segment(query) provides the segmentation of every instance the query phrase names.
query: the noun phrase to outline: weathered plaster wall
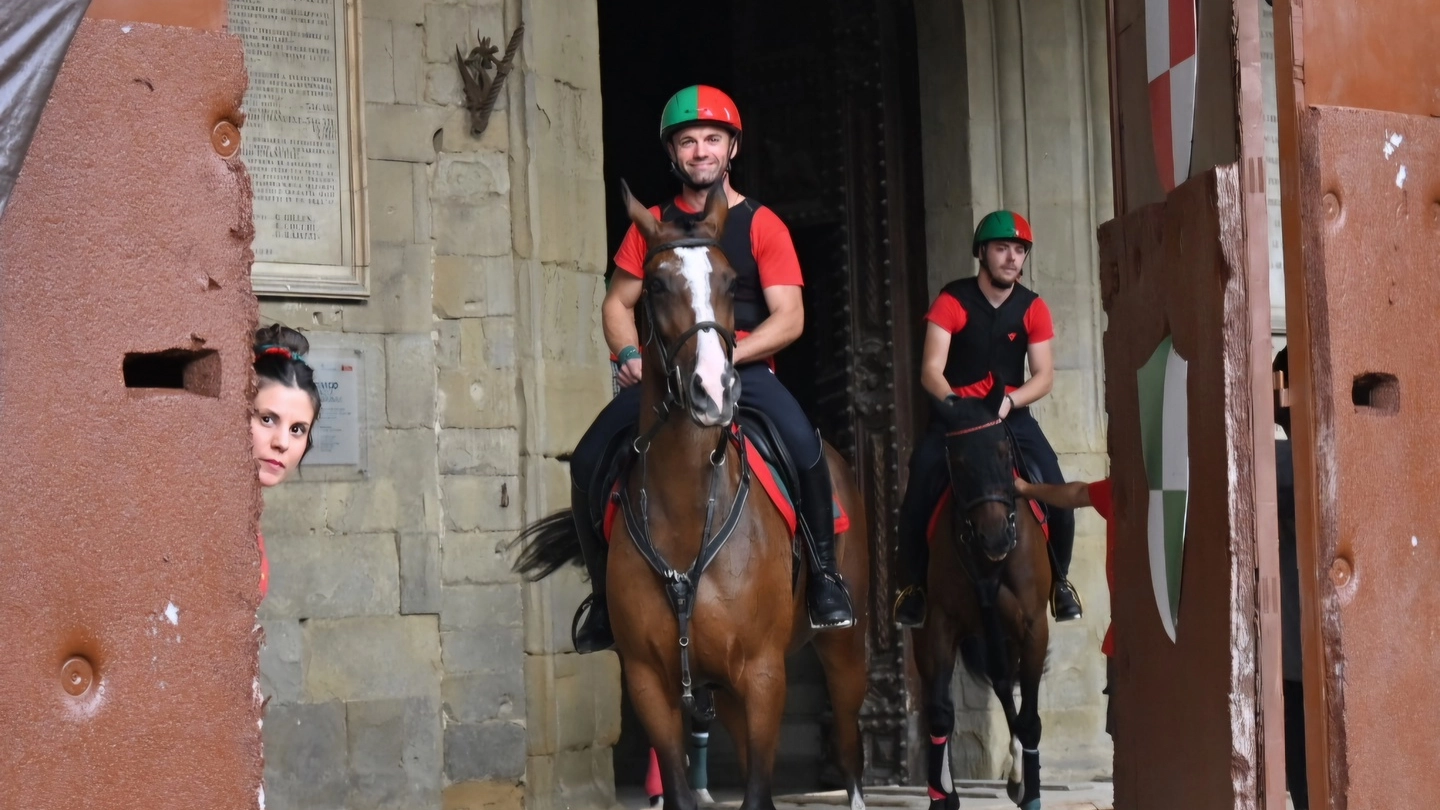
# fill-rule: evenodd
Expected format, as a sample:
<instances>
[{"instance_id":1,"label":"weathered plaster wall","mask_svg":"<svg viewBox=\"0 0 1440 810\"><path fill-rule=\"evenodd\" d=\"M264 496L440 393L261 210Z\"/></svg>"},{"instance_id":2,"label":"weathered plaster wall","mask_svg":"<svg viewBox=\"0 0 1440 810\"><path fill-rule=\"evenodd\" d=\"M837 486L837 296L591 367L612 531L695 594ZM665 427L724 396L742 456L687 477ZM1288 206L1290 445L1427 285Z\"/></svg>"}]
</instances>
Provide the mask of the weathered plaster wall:
<instances>
[{"instance_id":1,"label":"weathered plaster wall","mask_svg":"<svg viewBox=\"0 0 1440 810\"><path fill-rule=\"evenodd\" d=\"M1099 299L1096 227L1113 216L1104 0L1064 3L1051 0L921 0L917 4L930 295L950 280L976 273L969 246L974 226L985 213L1004 206L1028 216L1038 239L1023 282L1044 296L1056 321L1054 391L1034 408L1070 480L1096 480L1107 475L1100 338L1105 322ZM1077 513L1077 540L1071 575L1086 603L1082 621L1052 627L1049 667L1040 692L1045 734L1043 762L1047 775L1087 777L1111 771L1111 744L1104 732L1105 661L1098 648L1110 615L1104 570L1104 524L1090 509ZM1007 757L1004 718L990 690L958 676L961 710L953 752L957 773L995 778Z\"/></svg>"},{"instance_id":2,"label":"weathered plaster wall","mask_svg":"<svg viewBox=\"0 0 1440 810\"><path fill-rule=\"evenodd\" d=\"M267 777L271 808L605 806L614 800L608 748L619 734L619 668L613 654L581 657L570 651L568 621L583 591L574 572L537 586L522 586L498 547L522 525L568 503L568 472L554 456L571 448L611 385L598 331L605 251L597 31L593 3L533 4L524 0L449 2L374 0L361 4L371 229L372 297L362 304L267 300L261 315L307 330L314 345L361 348L367 355L369 464L363 478L327 481L312 473L267 493L264 527L272 560L272 592L260 613L270 642L262 657L262 687L271 698L266 729ZM519 56L484 137L470 137L453 49L473 47L477 31L502 45L522 18L527 28Z\"/></svg>"}]
</instances>

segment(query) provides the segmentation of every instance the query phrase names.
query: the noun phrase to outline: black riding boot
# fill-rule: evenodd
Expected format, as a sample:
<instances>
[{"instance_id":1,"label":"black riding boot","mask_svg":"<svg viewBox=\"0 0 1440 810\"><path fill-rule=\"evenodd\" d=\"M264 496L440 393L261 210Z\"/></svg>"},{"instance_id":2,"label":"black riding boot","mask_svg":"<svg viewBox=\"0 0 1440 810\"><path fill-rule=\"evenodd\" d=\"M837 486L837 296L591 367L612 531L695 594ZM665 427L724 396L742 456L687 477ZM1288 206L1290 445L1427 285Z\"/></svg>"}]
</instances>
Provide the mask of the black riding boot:
<instances>
[{"instance_id":1,"label":"black riding boot","mask_svg":"<svg viewBox=\"0 0 1440 810\"><path fill-rule=\"evenodd\" d=\"M1052 509L1052 540L1049 546L1053 580L1051 599L1052 614L1058 623L1080 619L1083 614L1083 605L1077 591L1066 575L1074 542L1073 521L1067 533L1063 527L1056 527L1053 517L1057 514Z\"/></svg>"},{"instance_id":2,"label":"black riding boot","mask_svg":"<svg viewBox=\"0 0 1440 810\"><path fill-rule=\"evenodd\" d=\"M921 503L927 483L912 473L908 490L901 508L898 543L898 592L893 606L894 622L903 627L923 627L927 611L926 594L929 549L926 534L926 521L921 518L924 508Z\"/></svg>"},{"instance_id":3,"label":"black riding boot","mask_svg":"<svg viewBox=\"0 0 1440 810\"><path fill-rule=\"evenodd\" d=\"M588 507L588 494L572 483L571 503L575 526L585 564L590 576L592 592L581 604L572 623L572 640L577 653L599 652L613 647L614 640L610 625L606 597L606 570L608 547L595 531Z\"/></svg>"},{"instance_id":4,"label":"black riding boot","mask_svg":"<svg viewBox=\"0 0 1440 810\"><path fill-rule=\"evenodd\" d=\"M855 622L853 605L845 585L837 569L835 549L833 494L827 462L823 454L818 462L809 469L798 472L800 489L799 528L808 547L811 577L807 590L807 603L810 625L815 629L831 629L851 627Z\"/></svg>"}]
</instances>

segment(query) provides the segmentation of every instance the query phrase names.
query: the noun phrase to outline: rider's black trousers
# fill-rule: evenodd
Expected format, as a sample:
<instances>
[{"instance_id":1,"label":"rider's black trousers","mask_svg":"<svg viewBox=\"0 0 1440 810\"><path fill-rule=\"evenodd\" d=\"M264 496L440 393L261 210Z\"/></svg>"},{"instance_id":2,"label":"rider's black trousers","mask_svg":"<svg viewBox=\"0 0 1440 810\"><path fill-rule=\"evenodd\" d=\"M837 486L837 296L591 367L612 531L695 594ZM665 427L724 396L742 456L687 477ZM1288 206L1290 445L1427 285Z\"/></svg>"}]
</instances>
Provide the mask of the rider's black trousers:
<instances>
[{"instance_id":1,"label":"rider's black trousers","mask_svg":"<svg viewBox=\"0 0 1440 810\"><path fill-rule=\"evenodd\" d=\"M772 420L799 471L804 472L822 460L822 447L819 438L799 404L765 363L750 363L738 368L741 390L740 402L743 406L759 410ZM616 436L636 426L640 413L640 385L633 385L621 390L601 412L574 450L570 464L572 480L581 490L589 490L606 449ZM683 414L675 414L672 418L689 418Z\"/></svg>"},{"instance_id":2,"label":"rider's black trousers","mask_svg":"<svg viewBox=\"0 0 1440 810\"><path fill-rule=\"evenodd\" d=\"M933 418L927 430L921 437L911 456L907 489L900 511L899 544L902 585L924 585L929 550L926 531L933 509L949 484L946 460L943 425ZM1006 420L1023 455L1036 470L1043 483L1060 484L1065 481L1056 454L1028 408L1019 408L1011 412ZM1049 511L1050 539L1063 575L1067 574L1074 546L1074 511L1050 507Z\"/></svg>"}]
</instances>

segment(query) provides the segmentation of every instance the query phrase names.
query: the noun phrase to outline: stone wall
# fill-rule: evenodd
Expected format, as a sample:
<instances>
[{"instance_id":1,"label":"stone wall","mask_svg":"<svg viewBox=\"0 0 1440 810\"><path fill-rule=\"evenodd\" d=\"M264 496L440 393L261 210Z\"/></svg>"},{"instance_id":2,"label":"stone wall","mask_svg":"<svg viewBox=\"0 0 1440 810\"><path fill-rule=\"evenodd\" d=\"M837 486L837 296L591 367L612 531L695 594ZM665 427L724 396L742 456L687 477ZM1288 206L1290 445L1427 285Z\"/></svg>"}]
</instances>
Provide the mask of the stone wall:
<instances>
[{"instance_id":1,"label":"stone wall","mask_svg":"<svg viewBox=\"0 0 1440 810\"><path fill-rule=\"evenodd\" d=\"M1108 475L1100 341L1105 322L1099 299L1096 228L1112 215L1104 0L1075 3L1010 0L917 0L929 290L933 297L947 281L976 273L969 245L975 224L987 212L1004 206L1028 216L1038 239L1023 281L1046 298L1056 322L1056 379L1052 393L1034 409L1058 454L1067 479L1095 480ZM1048 776L1086 778L1110 773L1112 753L1104 728L1105 661L1098 648L1110 615L1104 570L1104 523L1090 509L1077 513L1077 540L1071 575L1087 607L1082 621L1052 626L1049 663L1040 694L1044 732L1042 761ZM957 775L995 778L1007 759L1005 721L993 693L962 674L957 675L957 726L953 755Z\"/></svg>"},{"instance_id":2,"label":"stone wall","mask_svg":"<svg viewBox=\"0 0 1440 810\"><path fill-rule=\"evenodd\" d=\"M267 805L273 809L603 806L614 804L608 748L619 735L619 667L613 655L579 657L569 650L569 618L583 588L572 571L536 587L520 584L499 546L522 525L568 503L567 472L554 456L569 449L610 389L598 318L605 254L597 31L594 2L368 0L362 4L366 143L371 221L371 296L367 302L265 301L261 318L304 329L316 347L358 348L365 352L368 464L360 476L310 470L267 494L263 525L272 564L272 590L260 613L268 641L262 656ZM470 137L453 49L473 47L477 31L502 45L521 18L527 29L517 63L483 138Z\"/></svg>"}]
</instances>

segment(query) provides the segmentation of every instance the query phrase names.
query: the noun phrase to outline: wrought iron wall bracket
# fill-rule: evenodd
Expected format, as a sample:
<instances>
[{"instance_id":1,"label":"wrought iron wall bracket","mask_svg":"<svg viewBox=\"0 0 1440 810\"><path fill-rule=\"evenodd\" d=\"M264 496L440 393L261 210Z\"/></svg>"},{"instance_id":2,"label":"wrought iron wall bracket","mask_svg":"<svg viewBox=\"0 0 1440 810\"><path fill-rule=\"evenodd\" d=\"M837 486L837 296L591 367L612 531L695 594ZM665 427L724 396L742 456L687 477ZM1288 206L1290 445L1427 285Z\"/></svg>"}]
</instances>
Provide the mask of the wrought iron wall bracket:
<instances>
[{"instance_id":1,"label":"wrought iron wall bracket","mask_svg":"<svg viewBox=\"0 0 1440 810\"><path fill-rule=\"evenodd\" d=\"M524 30L523 22L512 33L503 57L497 60L498 46L492 45L490 38L477 36L479 44L464 57L457 45L456 51L457 66L461 74L465 96L465 105L469 113L471 136L478 138L483 134L520 45Z\"/></svg>"}]
</instances>

